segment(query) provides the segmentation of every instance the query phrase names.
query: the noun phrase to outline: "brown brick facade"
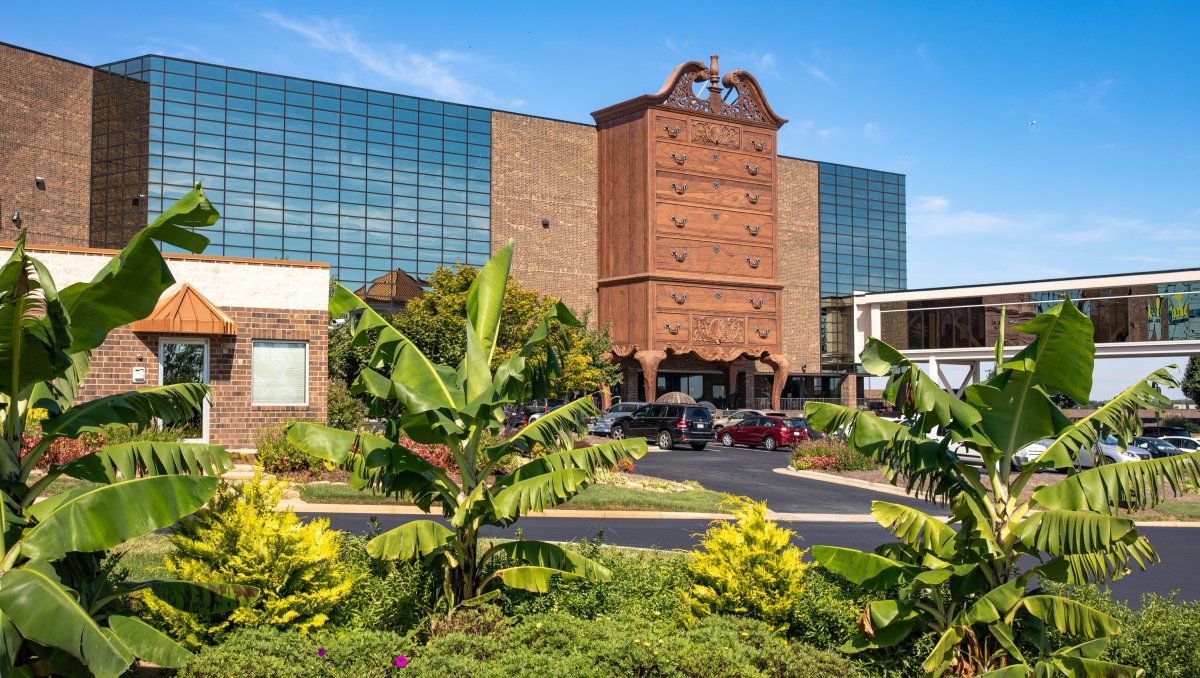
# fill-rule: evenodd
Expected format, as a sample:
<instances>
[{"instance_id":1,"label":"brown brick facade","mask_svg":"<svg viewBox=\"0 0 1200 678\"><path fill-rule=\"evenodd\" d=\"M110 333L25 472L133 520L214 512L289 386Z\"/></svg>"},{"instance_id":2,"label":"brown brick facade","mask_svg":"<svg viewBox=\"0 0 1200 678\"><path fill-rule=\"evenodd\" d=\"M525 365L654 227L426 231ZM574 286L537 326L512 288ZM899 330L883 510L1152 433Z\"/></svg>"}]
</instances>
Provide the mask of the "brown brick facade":
<instances>
[{"instance_id":1,"label":"brown brick facade","mask_svg":"<svg viewBox=\"0 0 1200 678\"><path fill-rule=\"evenodd\" d=\"M525 286L559 297L575 310L596 309L597 215L597 154L596 131L590 126L499 112L492 113L492 244L494 250L511 238L517 242L512 275Z\"/></svg>"},{"instance_id":2,"label":"brown brick facade","mask_svg":"<svg viewBox=\"0 0 1200 678\"><path fill-rule=\"evenodd\" d=\"M87 245L91 162L91 107L93 70L89 67L0 43L0 212L3 218L0 229L12 236L12 213L19 211L30 242L51 245ZM34 180L39 176L44 178L44 188L39 188Z\"/></svg>"},{"instance_id":3,"label":"brown brick facade","mask_svg":"<svg viewBox=\"0 0 1200 678\"><path fill-rule=\"evenodd\" d=\"M779 245L778 249L780 280L784 285L781 314L784 354L789 358L792 374L804 371L815 372L820 371L820 301L819 184L817 163L781 156L778 160L779 212Z\"/></svg>"},{"instance_id":4,"label":"brown brick facade","mask_svg":"<svg viewBox=\"0 0 1200 678\"><path fill-rule=\"evenodd\" d=\"M326 312L251 308L222 308L237 324L237 336L209 336L210 383L213 390L209 418L210 442L236 449L252 447L254 432L267 424L292 419L308 419L324 422L327 410L328 380L327 373L328 317ZM164 335L135 333L124 327L112 332L106 342L93 353L91 370L80 392L80 399L85 400L159 384L159 341ZM309 370L307 406L251 406L251 361L252 341L259 339L307 341ZM143 385L132 383L131 376L134 367L145 367L146 381Z\"/></svg>"}]
</instances>

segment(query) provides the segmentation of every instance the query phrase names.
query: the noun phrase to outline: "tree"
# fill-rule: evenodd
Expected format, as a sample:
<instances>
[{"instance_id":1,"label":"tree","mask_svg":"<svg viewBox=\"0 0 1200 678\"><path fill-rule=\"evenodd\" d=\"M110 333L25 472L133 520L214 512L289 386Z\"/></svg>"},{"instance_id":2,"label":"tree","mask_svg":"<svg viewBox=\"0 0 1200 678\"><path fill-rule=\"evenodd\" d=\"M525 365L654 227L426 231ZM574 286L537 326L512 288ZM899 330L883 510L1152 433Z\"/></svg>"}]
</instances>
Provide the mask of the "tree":
<instances>
[{"instance_id":1,"label":"tree","mask_svg":"<svg viewBox=\"0 0 1200 678\"><path fill-rule=\"evenodd\" d=\"M1181 389L1186 397L1193 401L1194 404L1200 405L1200 357L1196 356L1191 356L1188 360L1181 385Z\"/></svg>"},{"instance_id":2,"label":"tree","mask_svg":"<svg viewBox=\"0 0 1200 678\"><path fill-rule=\"evenodd\" d=\"M871 553L826 546L813 547L813 556L822 566L872 590L897 592L895 599L872 601L862 613L859 635L842 649L852 652L895 646L916 629L933 629L939 639L923 666L932 675L1042 676L1055 675L1136 675L1136 670L1097 659L1119 627L1115 619L1083 604L1039 590L1038 579L1076 584L1105 582L1158 559L1153 548L1130 519L1117 513L1151 506L1200 477L1200 453L1127 463L1107 464L1076 473L1082 450L1093 448L1101 437L1110 433L1126 441L1140 430L1138 409L1162 410L1170 403L1155 387L1176 384L1166 368L1153 372L1077 423L1069 422L1048 394L1062 393L1076 402L1089 401L1095 349L1091 322L1069 300L1015 329L1034 335L1034 340L1012 359L1002 360L1003 335L997 342L997 374L967 389L965 402L944 391L901 353L875 338L870 339L860 358L865 369L876 376L890 375L884 397L902 410L907 426L834 404L810 403L805 407L811 425L826 431L846 431L847 443L883 463L890 481L923 498L950 505L950 526L916 509L888 502L873 501L872 517L900 539ZM1020 495L1038 470L1063 469L1070 475L1056 484L1037 488L1027 500ZM1013 454L1042 438L1056 439L1039 457L1019 468ZM1081 644L1066 648L1047 647L1045 627L1084 639ZM963 463L960 453L973 449L983 460L982 472ZM1039 564L1022 572L1017 559L1034 558Z\"/></svg>"},{"instance_id":3,"label":"tree","mask_svg":"<svg viewBox=\"0 0 1200 678\"><path fill-rule=\"evenodd\" d=\"M468 265L454 268L439 267L427 280L429 291L410 301L403 312L392 317L390 321L397 330L407 337L435 364L457 365L465 356L466 344L461 341L448 341L447 337L464 337L467 320L465 302L470 288L479 275L479 270ZM593 391L602 385L615 385L620 379L620 368L604 355L612 347L608 337L608 326L589 330L587 321L589 313L585 311L581 326L560 326L557 320L551 320L549 341L553 344L563 330L567 339L556 347L562 352L562 374L558 377L547 395L560 398ZM510 278L505 292L503 314L507 322L500 330L491 367L495 368L521 349L535 330L538 322L559 300L522 287L516 280ZM541 359L539 349L532 357Z\"/></svg>"},{"instance_id":4,"label":"tree","mask_svg":"<svg viewBox=\"0 0 1200 678\"><path fill-rule=\"evenodd\" d=\"M602 565L553 544L531 541L501 542L480 553L478 542L481 527L510 525L524 515L569 501L591 481L597 471L646 454L646 442L622 440L574 450L574 443L585 430L584 418L597 412L589 397L580 398L541 417L504 442L484 443L503 427L504 406L546 396L564 364L559 346L567 340L566 329L581 326L564 304L554 301L538 318L523 343L500 360L502 338L513 334L504 316L513 246L509 241L478 273L456 272L473 280L460 300L466 312L437 306L456 318L462 316L463 355L456 368L435 363L410 339L343 286L337 290L329 307L334 316L355 312L351 330L356 343L376 343L368 365L355 379L353 390L367 394L373 412L385 420L385 435L349 432L309 423L293 423L287 434L301 450L352 471L351 485L359 489L370 487L389 495L404 493L427 513L437 501L451 528L432 520L413 521L376 537L367 546L371 556L383 559L431 559L443 565L445 601L451 610L465 602L499 595L499 584L544 593L553 578L605 580L612 575ZM453 453L457 478L398 444L401 432L418 443L445 445ZM530 453L538 444L549 452L489 484L488 478L498 462L516 452ZM501 556L511 563L488 574L488 562ZM441 355L452 355L454 343L442 337Z\"/></svg>"},{"instance_id":5,"label":"tree","mask_svg":"<svg viewBox=\"0 0 1200 678\"><path fill-rule=\"evenodd\" d=\"M113 329L150 315L162 293L175 282L160 254L157 241L200 253L209 240L187 229L211 226L219 217L198 186L130 241L91 281L58 290L45 266L26 252L23 231L0 272L0 470L0 675L121 675L137 656L167 667L179 667L191 656L167 637L135 617L125 615L119 601L129 593L146 587L179 609L201 612L234 608L260 594L257 589L201 583L168 582L114 583L102 563L107 551L129 540L168 526L207 503L217 489L217 476L233 467L223 448L214 445L138 442L109 446L48 470L40 480L31 475L54 441L103 432L108 425L146 425L186 421L200 411L208 388L197 382L151 387L74 404L79 387L89 368L88 356ZM47 409L40 441L21 457L27 415L32 407ZM100 485L76 488L35 504L41 491L63 474Z\"/></svg>"}]
</instances>

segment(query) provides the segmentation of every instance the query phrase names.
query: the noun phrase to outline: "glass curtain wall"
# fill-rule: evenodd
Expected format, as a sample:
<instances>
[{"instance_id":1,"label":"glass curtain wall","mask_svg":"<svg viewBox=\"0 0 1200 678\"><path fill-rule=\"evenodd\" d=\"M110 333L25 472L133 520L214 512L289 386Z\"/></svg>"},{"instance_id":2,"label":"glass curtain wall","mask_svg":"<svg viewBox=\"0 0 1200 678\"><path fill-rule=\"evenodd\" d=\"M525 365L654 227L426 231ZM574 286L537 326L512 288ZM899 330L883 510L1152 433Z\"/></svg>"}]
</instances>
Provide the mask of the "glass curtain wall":
<instances>
[{"instance_id":1,"label":"glass curtain wall","mask_svg":"<svg viewBox=\"0 0 1200 678\"><path fill-rule=\"evenodd\" d=\"M94 122L94 246L117 247L200 180L223 217L216 227L204 230L213 242L207 253L227 256L328 262L337 280L355 290L398 269L423 279L440 265L483 264L490 253L491 111L486 109L157 56L148 56L99 67Z\"/></svg>"}]
</instances>

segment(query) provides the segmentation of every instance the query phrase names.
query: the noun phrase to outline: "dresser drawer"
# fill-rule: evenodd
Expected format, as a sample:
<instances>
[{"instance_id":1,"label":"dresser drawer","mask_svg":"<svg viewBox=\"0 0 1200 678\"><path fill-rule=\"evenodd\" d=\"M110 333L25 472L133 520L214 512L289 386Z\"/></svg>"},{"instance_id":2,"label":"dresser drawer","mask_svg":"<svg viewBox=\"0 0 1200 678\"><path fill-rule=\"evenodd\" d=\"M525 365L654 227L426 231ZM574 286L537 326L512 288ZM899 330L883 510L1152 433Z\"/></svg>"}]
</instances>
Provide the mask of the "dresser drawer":
<instances>
[{"instance_id":1,"label":"dresser drawer","mask_svg":"<svg viewBox=\"0 0 1200 678\"><path fill-rule=\"evenodd\" d=\"M655 245L655 255L657 270L667 272L693 274L700 276L715 275L742 278L775 279L773 248L760 246L720 243L664 237L657 237Z\"/></svg>"},{"instance_id":2,"label":"dresser drawer","mask_svg":"<svg viewBox=\"0 0 1200 678\"><path fill-rule=\"evenodd\" d=\"M658 309L694 312L715 312L765 314L775 314L778 309L778 290L759 290L728 286L678 284L658 282L654 284L655 305Z\"/></svg>"},{"instance_id":3,"label":"dresser drawer","mask_svg":"<svg viewBox=\"0 0 1200 678\"><path fill-rule=\"evenodd\" d=\"M774 161L772 156L764 154L750 155L723 149L696 148L668 140L658 140L655 146L655 163L658 168L673 169L719 175L726 178L763 181L768 180L774 175Z\"/></svg>"},{"instance_id":4,"label":"dresser drawer","mask_svg":"<svg viewBox=\"0 0 1200 678\"><path fill-rule=\"evenodd\" d=\"M742 129L743 142L740 150L744 152L760 156L767 156L774 157L777 148L775 132L747 126Z\"/></svg>"},{"instance_id":5,"label":"dresser drawer","mask_svg":"<svg viewBox=\"0 0 1200 678\"><path fill-rule=\"evenodd\" d=\"M656 198L665 201L696 202L706 205L730 207L745 210L770 212L775 204L773 190L770 185L732 180L715 179L694 175L660 170L656 172L655 185Z\"/></svg>"},{"instance_id":6,"label":"dresser drawer","mask_svg":"<svg viewBox=\"0 0 1200 678\"><path fill-rule=\"evenodd\" d=\"M779 341L777 322L775 318L759 317L761 318L749 317L747 321L747 329L746 334L748 346L768 347L777 346Z\"/></svg>"},{"instance_id":7,"label":"dresser drawer","mask_svg":"<svg viewBox=\"0 0 1200 678\"><path fill-rule=\"evenodd\" d=\"M689 118L689 142L694 144L732 150L738 150L742 148L743 140L743 131L740 125L709 119Z\"/></svg>"},{"instance_id":8,"label":"dresser drawer","mask_svg":"<svg viewBox=\"0 0 1200 678\"><path fill-rule=\"evenodd\" d=\"M657 203L655 210L656 231L658 235L740 242L769 246L773 243L775 227L770 215L717 208L710 208L674 203Z\"/></svg>"},{"instance_id":9,"label":"dresser drawer","mask_svg":"<svg viewBox=\"0 0 1200 678\"><path fill-rule=\"evenodd\" d=\"M681 117L659 114L654 116L654 120L653 131L656 138L666 139L681 142L685 142L689 139L687 119Z\"/></svg>"},{"instance_id":10,"label":"dresser drawer","mask_svg":"<svg viewBox=\"0 0 1200 678\"><path fill-rule=\"evenodd\" d=\"M690 319L688 314L678 313L655 313L655 335L657 339L665 341L675 341L688 340L690 333Z\"/></svg>"}]
</instances>

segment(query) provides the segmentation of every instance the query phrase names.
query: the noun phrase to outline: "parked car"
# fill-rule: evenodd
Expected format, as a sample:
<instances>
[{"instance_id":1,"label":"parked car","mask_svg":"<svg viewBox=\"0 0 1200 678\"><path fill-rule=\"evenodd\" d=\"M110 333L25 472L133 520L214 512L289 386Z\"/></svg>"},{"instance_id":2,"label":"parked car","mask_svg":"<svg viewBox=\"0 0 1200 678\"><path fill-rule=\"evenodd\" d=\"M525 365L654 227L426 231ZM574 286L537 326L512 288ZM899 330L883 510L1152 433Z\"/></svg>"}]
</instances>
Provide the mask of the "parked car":
<instances>
[{"instance_id":1,"label":"parked car","mask_svg":"<svg viewBox=\"0 0 1200 678\"><path fill-rule=\"evenodd\" d=\"M1143 427L1142 435L1146 437L1153 437L1158 438L1170 436L1191 437L1191 432L1187 429L1183 427L1153 425L1155 426L1147 426Z\"/></svg>"},{"instance_id":2,"label":"parked car","mask_svg":"<svg viewBox=\"0 0 1200 678\"><path fill-rule=\"evenodd\" d=\"M528 402L516 409L510 412L506 418L505 425L509 428L521 428L550 412L563 406L568 402L563 400L541 399Z\"/></svg>"},{"instance_id":3,"label":"parked car","mask_svg":"<svg viewBox=\"0 0 1200 678\"><path fill-rule=\"evenodd\" d=\"M1160 439L1168 442L1187 453L1200 451L1200 439L1196 439L1189 436L1175 436L1161 436Z\"/></svg>"},{"instance_id":4,"label":"parked car","mask_svg":"<svg viewBox=\"0 0 1200 678\"><path fill-rule=\"evenodd\" d=\"M1186 451L1176 446L1169 441L1157 438L1141 436L1142 437L1134 437L1133 444L1141 448L1148 450L1153 458L1158 458L1172 456L1186 453Z\"/></svg>"},{"instance_id":5,"label":"parked car","mask_svg":"<svg viewBox=\"0 0 1200 678\"><path fill-rule=\"evenodd\" d=\"M1055 438L1045 438L1034 442L1017 451L1014 455L1014 459L1018 464L1022 465L1033 462L1055 442Z\"/></svg>"},{"instance_id":6,"label":"parked car","mask_svg":"<svg viewBox=\"0 0 1200 678\"><path fill-rule=\"evenodd\" d=\"M714 430L719 431L723 428L730 425L739 423L748 417L765 416L763 412L755 410L746 410L738 410L724 417L716 419L713 424Z\"/></svg>"},{"instance_id":7,"label":"parked car","mask_svg":"<svg viewBox=\"0 0 1200 678\"><path fill-rule=\"evenodd\" d=\"M614 404L592 422L589 426L589 432L595 435L608 436L611 432L613 422L623 415L631 414L646 403L640 402L621 402L623 403Z\"/></svg>"},{"instance_id":8,"label":"parked car","mask_svg":"<svg viewBox=\"0 0 1200 678\"><path fill-rule=\"evenodd\" d=\"M1108 436L1101 440L1098 446L1105 459L1105 463L1118 463L1145 460L1152 458L1150 451L1136 447L1128 447L1123 452L1119 446L1119 441L1113 436ZM1093 459L1093 453L1091 449L1081 448L1078 457L1078 467L1084 469L1091 468L1095 465Z\"/></svg>"},{"instance_id":9,"label":"parked car","mask_svg":"<svg viewBox=\"0 0 1200 678\"><path fill-rule=\"evenodd\" d=\"M739 444L754 447L761 446L769 452L781 447L788 448L794 443L808 439L807 424L803 418L787 418L763 416L744 419L740 422L723 428L720 433L720 439L723 445L730 446Z\"/></svg>"},{"instance_id":10,"label":"parked car","mask_svg":"<svg viewBox=\"0 0 1200 678\"><path fill-rule=\"evenodd\" d=\"M642 437L655 442L664 450L672 450L677 443L689 444L694 451L703 450L707 444L715 439L712 416L706 408L696 405L653 403L643 405L630 414L621 415L612 423L610 436L616 439Z\"/></svg>"}]
</instances>

